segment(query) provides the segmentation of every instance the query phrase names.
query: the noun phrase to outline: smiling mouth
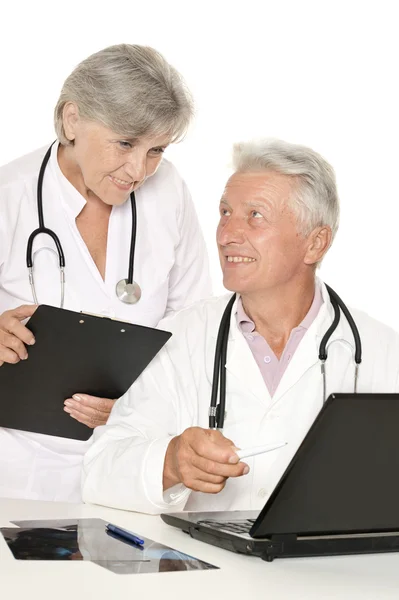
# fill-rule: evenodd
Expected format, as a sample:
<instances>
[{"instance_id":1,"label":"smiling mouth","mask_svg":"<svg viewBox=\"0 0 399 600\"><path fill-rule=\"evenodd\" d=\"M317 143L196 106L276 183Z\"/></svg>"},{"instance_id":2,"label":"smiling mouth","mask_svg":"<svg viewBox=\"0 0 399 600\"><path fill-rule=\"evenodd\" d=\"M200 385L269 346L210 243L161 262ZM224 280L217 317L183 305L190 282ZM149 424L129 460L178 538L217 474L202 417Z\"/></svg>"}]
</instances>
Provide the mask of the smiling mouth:
<instances>
[{"instance_id":1,"label":"smiling mouth","mask_svg":"<svg viewBox=\"0 0 399 600\"><path fill-rule=\"evenodd\" d=\"M227 256L226 258L228 263L251 263L256 261L256 259L250 257L232 256Z\"/></svg>"},{"instance_id":2,"label":"smiling mouth","mask_svg":"<svg viewBox=\"0 0 399 600\"><path fill-rule=\"evenodd\" d=\"M129 188L133 187L133 182L126 181L115 177L110 175L108 176L111 181L119 187L126 190L131 189Z\"/></svg>"}]
</instances>

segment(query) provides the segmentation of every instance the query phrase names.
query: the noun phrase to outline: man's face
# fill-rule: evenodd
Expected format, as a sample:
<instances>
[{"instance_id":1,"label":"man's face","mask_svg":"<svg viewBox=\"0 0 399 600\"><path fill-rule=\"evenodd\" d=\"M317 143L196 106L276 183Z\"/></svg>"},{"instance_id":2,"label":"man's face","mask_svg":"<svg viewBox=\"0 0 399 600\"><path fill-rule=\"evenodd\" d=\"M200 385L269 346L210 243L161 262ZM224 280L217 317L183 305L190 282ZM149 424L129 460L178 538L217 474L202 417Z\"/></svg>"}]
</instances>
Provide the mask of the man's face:
<instances>
[{"instance_id":1,"label":"man's face","mask_svg":"<svg viewBox=\"0 0 399 600\"><path fill-rule=\"evenodd\" d=\"M268 291L283 285L303 273L306 267L304 260L309 244L308 238L299 233L296 218L288 202L295 189L295 179L272 171L258 172L235 173L227 182L220 204L220 220L217 231L217 240L224 284L227 289L244 295Z\"/></svg>"}]
</instances>

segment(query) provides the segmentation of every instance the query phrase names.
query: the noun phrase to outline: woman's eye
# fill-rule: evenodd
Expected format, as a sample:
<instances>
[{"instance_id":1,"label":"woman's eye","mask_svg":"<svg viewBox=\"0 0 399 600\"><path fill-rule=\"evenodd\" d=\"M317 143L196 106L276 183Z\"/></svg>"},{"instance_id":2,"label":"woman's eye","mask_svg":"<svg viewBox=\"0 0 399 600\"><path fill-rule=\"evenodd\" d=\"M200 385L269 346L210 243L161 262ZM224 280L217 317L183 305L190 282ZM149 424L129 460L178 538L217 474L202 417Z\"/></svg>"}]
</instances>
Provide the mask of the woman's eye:
<instances>
[{"instance_id":1,"label":"woman's eye","mask_svg":"<svg viewBox=\"0 0 399 600\"><path fill-rule=\"evenodd\" d=\"M132 148L132 144L131 143L126 141L120 140L119 143L121 147L125 149L128 149Z\"/></svg>"},{"instance_id":2,"label":"woman's eye","mask_svg":"<svg viewBox=\"0 0 399 600\"><path fill-rule=\"evenodd\" d=\"M164 147L156 147L158 148L153 148L149 151L153 154L159 155L160 154L164 153L165 149Z\"/></svg>"}]
</instances>

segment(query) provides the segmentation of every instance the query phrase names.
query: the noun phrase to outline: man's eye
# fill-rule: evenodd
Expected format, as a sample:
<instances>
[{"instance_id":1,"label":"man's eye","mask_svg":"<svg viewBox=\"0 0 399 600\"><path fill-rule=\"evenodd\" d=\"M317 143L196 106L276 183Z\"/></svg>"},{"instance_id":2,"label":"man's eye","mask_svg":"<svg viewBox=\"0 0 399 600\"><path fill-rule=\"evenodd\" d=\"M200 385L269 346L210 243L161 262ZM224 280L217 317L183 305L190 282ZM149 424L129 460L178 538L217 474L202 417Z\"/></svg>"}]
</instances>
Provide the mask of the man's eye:
<instances>
[{"instance_id":1,"label":"man's eye","mask_svg":"<svg viewBox=\"0 0 399 600\"><path fill-rule=\"evenodd\" d=\"M220 209L220 212L221 216L229 216L230 214L229 210L227 209L224 208Z\"/></svg>"},{"instance_id":2,"label":"man's eye","mask_svg":"<svg viewBox=\"0 0 399 600\"><path fill-rule=\"evenodd\" d=\"M262 218L263 215L257 211L256 212L255 210L251 212L251 216L255 218Z\"/></svg>"},{"instance_id":3,"label":"man's eye","mask_svg":"<svg viewBox=\"0 0 399 600\"><path fill-rule=\"evenodd\" d=\"M126 141L120 140L119 143L121 147L125 149L128 149L132 148L132 144L131 143Z\"/></svg>"}]
</instances>

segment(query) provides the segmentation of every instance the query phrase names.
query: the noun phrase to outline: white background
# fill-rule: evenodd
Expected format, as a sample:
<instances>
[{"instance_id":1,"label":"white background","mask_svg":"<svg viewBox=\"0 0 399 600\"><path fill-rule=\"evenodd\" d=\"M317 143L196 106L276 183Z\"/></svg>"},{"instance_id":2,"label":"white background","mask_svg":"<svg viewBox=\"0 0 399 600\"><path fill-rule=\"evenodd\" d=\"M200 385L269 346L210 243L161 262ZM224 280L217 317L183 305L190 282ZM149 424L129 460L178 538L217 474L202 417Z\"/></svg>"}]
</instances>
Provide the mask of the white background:
<instances>
[{"instance_id":1,"label":"white background","mask_svg":"<svg viewBox=\"0 0 399 600\"><path fill-rule=\"evenodd\" d=\"M72 0L47 2L36 0L0 4L0 128L1 132L0 165L53 140L52 114L63 81L78 62L101 48L121 42L151 45L160 51L184 76L196 99L197 113L196 121L185 141L166 152L189 183L209 249L215 292L223 292L214 238L218 215L218 201L229 172L230 149L233 142L254 137L271 136L309 145L326 157L336 169L341 201L341 227L320 274L348 304L362 309L399 330L398 241L399 40L396 15L399 5L396 1L320 0L316 1L252 0L231 1L117 0Z\"/></svg>"}]
</instances>

